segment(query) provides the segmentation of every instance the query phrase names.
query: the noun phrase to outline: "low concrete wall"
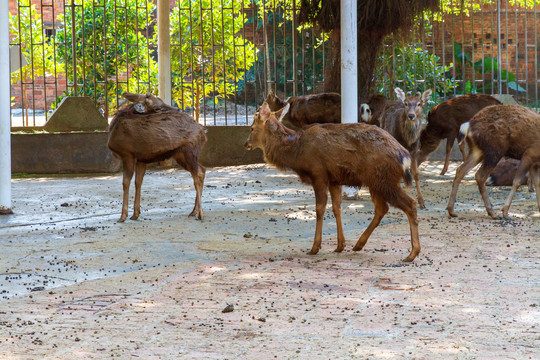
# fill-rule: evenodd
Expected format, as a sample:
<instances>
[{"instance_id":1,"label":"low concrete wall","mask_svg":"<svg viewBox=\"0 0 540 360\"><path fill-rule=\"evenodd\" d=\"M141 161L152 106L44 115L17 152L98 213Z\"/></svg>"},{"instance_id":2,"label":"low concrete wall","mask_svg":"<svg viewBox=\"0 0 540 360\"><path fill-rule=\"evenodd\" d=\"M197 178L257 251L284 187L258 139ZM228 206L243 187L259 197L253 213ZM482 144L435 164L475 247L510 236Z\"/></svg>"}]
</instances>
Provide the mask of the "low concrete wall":
<instances>
[{"instance_id":1,"label":"low concrete wall","mask_svg":"<svg viewBox=\"0 0 540 360\"><path fill-rule=\"evenodd\" d=\"M121 170L121 162L113 156L107 146L108 132L73 132L65 133L11 134L12 173L87 173L116 172ZM249 134L249 126L213 126L207 128L207 134L208 140L201 154L201 164L210 167L257 163L263 162L262 153L259 149L250 151L246 150L243 145Z\"/></svg>"},{"instance_id":2,"label":"low concrete wall","mask_svg":"<svg viewBox=\"0 0 540 360\"><path fill-rule=\"evenodd\" d=\"M121 164L119 160L113 157L106 145L108 136L107 132L73 132L69 133L48 133L26 134L11 134L12 173L86 173L115 172L120 170Z\"/></svg>"},{"instance_id":3,"label":"low concrete wall","mask_svg":"<svg viewBox=\"0 0 540 360\"><path fill-rule=\"evenodd\" d=\"M106 145L108 136L108 132L85 132L77 133L66 133L12 134L12 173L104 173L117 172L121 170L121 162L113 157ZM211 126L206 128L208 140L201 154L201 163L207 167L226 166L259 163L263 162L262 151L258 149L250 151L246 150L243 145L249 134L249 126ZM430 156L429 160L444 160L444 140L437 151ZM451 155L451 160L461 160L461 154L455 145Z\"/></svg>"}]
</instances>

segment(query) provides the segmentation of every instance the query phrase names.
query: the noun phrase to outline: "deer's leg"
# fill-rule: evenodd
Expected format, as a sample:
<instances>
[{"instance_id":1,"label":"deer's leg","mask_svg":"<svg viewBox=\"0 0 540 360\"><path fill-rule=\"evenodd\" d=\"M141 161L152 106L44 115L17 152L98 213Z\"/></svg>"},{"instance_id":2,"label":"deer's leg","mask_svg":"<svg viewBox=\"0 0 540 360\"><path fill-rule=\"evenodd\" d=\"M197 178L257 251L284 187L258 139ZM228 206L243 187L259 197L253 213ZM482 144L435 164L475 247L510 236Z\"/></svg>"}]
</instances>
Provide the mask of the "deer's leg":
<instances>
[{"instance_id":1,"label":"deer's leg","mask_svg":"<svg viewBox=\"0 0 540 360\"><path fill-rule=\"evenodd\" d=\"M190 172L193 179L194 185L196 191L196 195L194 207L192 211L188 216L196 216L198 220L202 220L203 216L202 205L202 201L201 201L206 169L205 167L199 164L197 156L190 151L187 151L183 153L179 152L175 157L175 160L185 169Z\"/></svg>"},{"instance_id":2,"label":"deer's leg","mask_svg":"<svg viewBox=\"0 0 540 360\"><path fill-rule=\"evenodd\" d=\"M316 202L316 228L314 240L312 248L307 254L313 255L317 254L321 247L322 237L322 230L324 214L326 209L327 202L328 196L328 189L327 185L319 182L313 184L315 194Z\"/></svg>"},{"instance_id":3,"label":"deer's leg","mask_svg":"<svg viewBox=\"0 0 540 360\"><path fill-rule=\"evenodd\" d=\"M493 210L485 184L487 179L495 167L498 161L492 161L485 158L480 169L476 172L475 177L478 187L480 193L486 208L488 215L494 219L498 218Z\"/></svg>"},{"instance_id":4,"label":"deer's leg","mask_svg":"<svg viewBox=\"0 0 540 360\"><path fill-rule=\"evenodd\" d=\"M466 145L465 141L462 141L462 142L458 144L459 149L462 155L463 161L465 161L467 156L466 155Z\"/></svg>"},{"instance_id":5,"label":"deer's leg","mask_svg":"<svg viewBox=\"0 0 540 360\"><path fill-rule=\"evenodd\" d=\"M419 175L417 163L417 153L415 154L411 154L411 170L413 177L415 181L416 188L419 207L423 209L425 206L422 194L421 193L419 179Z\"/></svg>"},{"instance_id":6,"label":"deer's leg","mask_svg":"<svg viewBox=\"0 0 540 360\"><path fill-rule=\"evenodd\" d=\"M135 169L135 191L134 210L133 215L130 219L135 220L139 218L140 212L141 188L146 169L146 163L138 162L137 161Z\"/></svg>"},{"instance_id":7,"label":"deer's leg","mask_svg":"<svg viewBox=\"0 0 540 360\"><path fill-rule=\"evenodd\" d=\"M410 254L402 261L407 262L412 262L420 252L421 247L420 246L418 229L417 210L416 205L414 199L410 198L399 186L394 193L396 195L389 197L389 201L391 205L404 211L408 218L409 224L410 225L411 241L412 248Z\"/></svg>"},{"instance_id":8,"label":"deer's leg","mask_svg":"<svg viewBox=\"0 0 540 360\"><path fill-rule=\"evenodd\" d=\"M374 192L370 190L371 196L372 201L374 205L374 216L371 222L366 229L362 234L353 249L353 251L358 251L362 250L370 236L374 230L380 223L380 222L389 209L389 207L386 201L382 195Z\"/></svg>"},{"instance_id":9,"label":"deer's leg","mask_svg":"<svg viewBox=\"0 0 540 360\"><path fill-rule=\"evenodd\" d=\"M513 180L513 184L510 192L504 204L502 209L502 213L504 218L508 218L508 214L511 203L514 195L517 190L521 185L527 173L533 164L540 161L540 156L534 156L534 149L528 149L523 155L521 160L517 171L515 176Z\"/></svg>"},{"instance_id":10,"label":"deer's leg","mask_svg":"<svg viewBox=\"0 0 540 360\"><path fill-rule=\"evenodd\" d=\"M336 220L337 232L337 241L338 243L335 252L343 252L345 245L345 240L343 228L342 223L341 209L342 197L342 186L338 185L331 185L329 188L332 202L333 212Z\"/></svg>"},{"instance_id":11,"label":"deer's leg","mask_svg":"<svg viewBox=\"0 0 540 360\"><path fill-rule=\"evenodd\" d=\"M530 183L534 185L536 192L536 196L539 210L540 212L540 164L537 163L532 166L531 167L529 171L529 179Z\"/></svg>"},{"instance_id":12,"label":"deer's leg","mask_svg":"<svg viewBox=\"0 0 540 360\"><path fill-rule=\"evenodd\" d=\"M129 191L130 183L133 176L134 169L136 160L133 158L122 158L123 168L123 179L122 183L123 187L123 199L121 216L118 222L124 222L127 218L128 213Z\"/></svg>"},{"instance_id":13,"label":"deer's leg","mask_svg":"<svg viewBox=\"0 0 540 360\"><path fill-rule=\"evenodd\" d=\"M447 172L449 165L450 154L453 146L454 140L454 138L450 138L450 137L446 139L445 157L445 161L442 169L440 175L445 175L446 171Z\"/></svg>"},{"instance_id":14,"label":"deer's leg","mask_svg":"<svg viewBox=\"0 0 540 360\"><path fill-rule=\"evenodd\" d=\"M460 183L469 171L482 161L483 157L482 152L478 149L471 149L467 158L457 169L453 183L452 188L447 207L447 210L450 216L455 217L457 216L454 211L454 206L456 199L457 193Z\"/></svg>"}]
</instances>

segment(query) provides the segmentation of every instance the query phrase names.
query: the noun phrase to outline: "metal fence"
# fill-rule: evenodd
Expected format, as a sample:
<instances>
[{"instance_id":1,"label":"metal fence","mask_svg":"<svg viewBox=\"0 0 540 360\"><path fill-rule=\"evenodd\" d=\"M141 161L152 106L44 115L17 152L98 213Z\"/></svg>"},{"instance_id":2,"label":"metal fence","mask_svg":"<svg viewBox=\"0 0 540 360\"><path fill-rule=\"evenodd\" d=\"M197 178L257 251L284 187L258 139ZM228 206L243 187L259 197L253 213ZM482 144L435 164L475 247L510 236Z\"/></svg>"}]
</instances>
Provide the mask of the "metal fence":
<instances>
[{"instance_id":1,"label":"metal fence","mask_svg":"<svg viewBox=\"0 0 540 360\"><path fill-rule=\"evenodd\" d=\"M327 37L309 28L300 28L296 22L297 9L294 0L286 6L276 0L174 0L170 12L172 98L177 106L192 113L203 125L246 125L270 88L283 97L319 92L323 90ZM144 93L149 91L157 94L157 59L156 2L137 0L10 0L10 29L12 77L12 127L42 126L64 96L89 96L105 116L110 117L122 101L121 94L126 91ZM485 5L483 0L465 1L455 0L456 11L442 15L432 14L418 20L418 24L406 38L399 36L389 37L379 57L373 91L392 97L391 89L396 86L411 90L433 89L436 95L435 102L459 94L472 92L513 94L522 104L538 108L538 5L532 0L526 9L506 0L495 0Z\"/></svg>"}]
</instances>

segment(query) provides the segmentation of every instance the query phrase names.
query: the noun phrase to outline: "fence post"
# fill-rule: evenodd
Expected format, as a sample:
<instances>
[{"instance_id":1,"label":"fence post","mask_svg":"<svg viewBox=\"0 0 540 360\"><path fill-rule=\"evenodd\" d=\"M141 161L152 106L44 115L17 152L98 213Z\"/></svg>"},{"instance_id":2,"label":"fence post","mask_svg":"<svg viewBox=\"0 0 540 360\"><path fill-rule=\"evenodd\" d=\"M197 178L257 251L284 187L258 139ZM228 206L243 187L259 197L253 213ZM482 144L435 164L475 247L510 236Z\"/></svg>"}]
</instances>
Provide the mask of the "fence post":
<instances>
[{"instance_id":1,"label":"fence post","mask_svg":"<svg viewBox=\"0 0 540 360\"><path fill-rule=\"evenodd\" d=\"M11 128L10 119L10 74L9 51L9 0L0 0L0 95L0 214L8 214L12 213L11 208L11 136L10 132Z\"/></svg>"},{"instance_id":2,"label":"fence post","mask_svg":"<svg viewBox=\"0 0 540 360\"><path fill-rule=\"evenodd\" d=\"M157 20L158 30L158 72L159 92L159 96L167 105L172 105L171 67L170 33L170 13L169 0L158 0L157 9L158 7L158 16Z\"/></svg>"},{"instance_id":3,"label":"fence post","mask_svg":"<svg viewBox=\"0 0 540 360\"><path fill-rule=\"evenodd\" d=\"M341 111L342 123L358 123L358 115L357 62L357 13L356 0L341 0L340 6L341 14L341 94L342 98L341 107Z\"/></svg>"}]
</instances>

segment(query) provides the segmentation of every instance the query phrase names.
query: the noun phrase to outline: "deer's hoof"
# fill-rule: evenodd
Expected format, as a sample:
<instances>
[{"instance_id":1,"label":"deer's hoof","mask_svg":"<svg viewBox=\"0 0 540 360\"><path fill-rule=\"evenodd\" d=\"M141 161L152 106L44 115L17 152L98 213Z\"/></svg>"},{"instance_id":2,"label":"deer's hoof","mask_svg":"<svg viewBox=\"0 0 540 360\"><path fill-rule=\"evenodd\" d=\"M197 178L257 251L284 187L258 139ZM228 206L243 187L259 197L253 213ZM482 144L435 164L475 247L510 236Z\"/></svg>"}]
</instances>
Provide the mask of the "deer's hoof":
<instances>
[{"instance_id":1,"label":"deer's hoof","mask_svg":"<svg viewBox=\"0 0 540 360\"><path fill-rule=\"evenodd\" d=\"M125 222L125 218L119 218L121 219L117 220L118 223L122 223Z\"/></svg>"},{"instance_id":2,"label":"deer's hoof","mask_svg":"<svg viewBox=\"0 0 540 360\"><path fill-rule=\"evenodd\" d=\"M344 249L344 247L337 247L334 251L334 252L339 253L341 253Z\"/></svg>"},{"instance_id":3,"label":"deer's hoof","mask_svg":"<svg viewBox=\"0 0 540 360\"><path fill-rule=\"evenodd\" d=\"M137 215L133 215L133 216L129 218L132 220L137 220L139 216Z\"/></svg>"},{"instance_id":4,"label":"deer's hoof","mask_svg":"<svg viewBox=\"0 0 540 360\"><path fill-rule=\"evenodd\" d=\"M411 258L410 254L408 257L402 260L402 262L409 263L413 261L414 260L414 256L413 258Z\"/></svg>"},{"instance_id":5,"label":"deer's hoof","mask_svg":"<svg viewBox=\"0 0 540 360\"><path fill-rule=\"evenodd\" d=\"M453 208L447 208L448 213L450 217L457 217L457 213L456 215Z\"/></svg>"},{"instance_id":6,"label":"deer's hoof","mask_svg":"<svg viewBox=\"0 0 540 360\"><path fill-rule=\"evenodd\" d=\"M318 252L318 250L311 249L307 254L310 255L316 255Z\"/></svg>"}]
</instances>

